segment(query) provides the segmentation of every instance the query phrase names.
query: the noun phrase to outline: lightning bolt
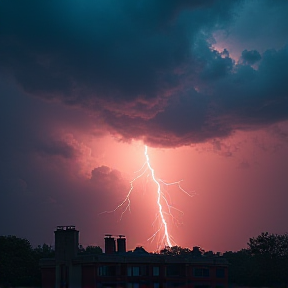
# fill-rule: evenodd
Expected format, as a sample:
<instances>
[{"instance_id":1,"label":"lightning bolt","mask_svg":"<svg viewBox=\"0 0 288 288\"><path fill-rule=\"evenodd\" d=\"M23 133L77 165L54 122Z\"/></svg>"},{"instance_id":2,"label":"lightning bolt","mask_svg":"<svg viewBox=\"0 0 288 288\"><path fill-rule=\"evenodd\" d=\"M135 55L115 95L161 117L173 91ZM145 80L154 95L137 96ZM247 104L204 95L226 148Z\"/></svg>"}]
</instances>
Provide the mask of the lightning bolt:
<instances>
[{"instance_id":1,"label":"lightning bolt","mask_svg":"<svg viewBox=\"0 0 288 288\"><path fill-rule=\"evenodd\" d=\"M139 174L130 182L130 188L126 196L122 202L113 210L109 211L105 211L99 214L107 213L111 213L115 212L119 209L123 209L120 217L120 221L127 210L131 212L130 210L131 204L130 197L134 187L133 185L135 181L145 175L147 171L151 171L147 176L151 175L153 181L157 187L157 199L158 213L153 225L159 218L160 222L160 226L152 236L147 239L153 241L158 233L163 229L164 230L164 234L161 242L166 246L173 247L172 241L176 245L172 239L171 235L169 234L167 221L165 217L166 215L170 216L174 219L171 209L177 210L179 212L183 214L182 211L170 205L169 202L165 196L163 189L161 189L161 184L165 186L177 185L180 190L181 191L190 197L194 197L195 193L192 194L183 189L180 184L183 180L178 181L170 183L167 183L162 180L155 177L155 172L150 163L148 152L148 147L145 145L144 155L146 160L140 169L141 170L135 171ZM163 204L160 203L163 202L168 212L165 212L163 208Z\"/></svg>"},{"instance_id":2,"label":"lightning bolt","mask_svg":"<svg viewBox=\"0 0 288 288\"><path fill-rule=\"evenodd\" d=\"M148 154L148 149L146 145L145 146L145 152L146 162L148 167L151 172L152 177L157 186L157 192L158 196L157 199L157 203L159 208L159 212L161 219L162 222L164 226L164 230L166 242L170 248L172 245L172 244L170 240L170 236L168 232L167 223L163 214L163 209L160 201L161 199L161 187L158 181L156 180L154 170L151 166Z\"/></svg>"}]
</instances>

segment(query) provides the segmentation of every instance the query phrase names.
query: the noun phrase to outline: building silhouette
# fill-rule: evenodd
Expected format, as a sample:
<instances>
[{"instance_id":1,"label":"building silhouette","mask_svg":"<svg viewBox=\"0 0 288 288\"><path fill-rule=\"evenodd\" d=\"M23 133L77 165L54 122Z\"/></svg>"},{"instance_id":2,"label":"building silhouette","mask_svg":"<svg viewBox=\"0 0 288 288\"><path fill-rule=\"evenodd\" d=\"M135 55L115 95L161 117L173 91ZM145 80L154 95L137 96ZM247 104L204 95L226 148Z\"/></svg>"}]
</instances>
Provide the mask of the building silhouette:
<instances>
[{"instance_id":1,"label":"building silhouette","mask_svg":"<svg viewBox=\"0 0 288 288\"><path fill-rule=\"evenodd\" d=\"M40 259L40 264L42 276L42 288L92 288L113 287L142 288L151 287L155 288L166 287L217 288L228 288L228 266L227 262L223 257L214 255L210 257L200 255L198 256L171 256L149 253L141 247L137 247L133 252L131 251L126 252L126 239L124 235L118 235L117 241L113 235L105 235L105 253L101 254L82 255L78 253L79 239L79 233L74 226L58 226L55 232L55 258Z\"/></svg>"}]
</instances>

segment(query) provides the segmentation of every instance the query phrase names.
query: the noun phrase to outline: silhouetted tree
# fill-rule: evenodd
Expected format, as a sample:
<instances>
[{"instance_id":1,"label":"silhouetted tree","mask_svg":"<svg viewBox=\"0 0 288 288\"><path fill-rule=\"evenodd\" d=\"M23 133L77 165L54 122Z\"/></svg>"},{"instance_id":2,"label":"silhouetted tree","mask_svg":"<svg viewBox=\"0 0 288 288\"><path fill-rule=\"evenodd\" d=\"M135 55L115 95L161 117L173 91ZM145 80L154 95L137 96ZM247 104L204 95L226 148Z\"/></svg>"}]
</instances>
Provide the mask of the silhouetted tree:
<instances>
[{"instance_id":1,"label":"silhouetted tree","mask_svg":"<svg viewBox=\"0 0 288 288\"><path fill-rule=\"evenodd\" d=\"M229 283L241 285L246 286L258 286L261 281L261 272L258 265L256 260L252 257L246 249L241 250L236 252L229 251L224 253L222 257L226 258L229 263Z\"/></svg>"},{"instance_id":2,"label":"silhouetted tree","mask_svg":"<svg viewBox=\"0 0 288 288\"><path fill-rule=\"evenodd\" d=\"M133 253L140 254L148 254L150 253L146 251L143 247L144 246L137 246L133 251Z\"/></svg>"},{"instance_id":3,"label":"silhouetted tree","mask_svg":"<svg viewBox=\"0 0 288 288\"><path fill-rule=\"evenodd\" d=\"M213 251L205 251L203 254L203 255L208 257L212 257L216 255Z\"/></svg>"},{"instance_id":4,"label":"silhouetted tree","mask_svg":"<svg viewBox=\"0 0 288 288\"><path fill-rule=\"evenodd\" d=\"M256 237L250 238L247 244L248 248L236 252L228 251L230 252L225 252L223 256L227 259L230 264L229 267L229 282L232 284L236 284L246 286L283 286L287 287L288 281L288 234L281 235L265 232Z\"/></svg>"},{"instance_id":5,"label":"silhouetted tree","mask_svg":"<svg viewBox=\"0 0 288 288\"><path fill-rule=\"evenodd\" d=\"M203 249L198 246L194 246L192 251L191 254L196 257L199 257L205 254L205 253L204 249Z\"/></svg>"},{"instance_id":6,"label":"silhouetted tree","mask_svg":"<svg viewBox=\"0 0 288 288\"><path fill-rule=\"evenodd\" d=\"M184 248L179 246L171 246L173 247L166 246L164 249L160 250L160 254L168 255L173 256L186 255L191 253L192 251L192 250L188 248Z\"/></svg>"},{"instance_id":7,"label":"silhouetted tree","mask_svg":"<svg viewBox=\"0 0 288 288\"><path fill-rule=\"evenodd\" d=\"M270 258L277 257L288 256L288 234L279 235L277 234L273 234L266 232L264 232L255 238L250 238L248 244L248 250L251 255L269 255Z\"/></svg>"},{"instance_id":8,"label":"silhouetted tree","mask_svg":"<svg viewBox=\"0 0 288 288\"><path fill-rule=\"evenodd\" d=\"M186 255L195 256L195 257L203 255L205 251L199 247L197 246L193 247L193 251L189 248L184 248L180 246L171 246L173 247L166 246L164 249L160 250L160 254L168 255L173 256L181 256Z\"/></svg>"},{"instance_id":9,"label":"silhouetted tree","mask_svg":"<svg viewBox=\"0 0 288 288\"><path fill-rule=\"evenodd\" d=\"M39 258L39 261L42 258L51 258L55 257L55 251L53 247L50 245L44 244L42 245L43 246L39 245L35 248L34 249L34 253L36 258Z\"/></svg>"},{"instance_id":10,"label":"silhouetted tree","mask_svg":"<svg viewBox=\"0 0 288 288\"><path fill-rule=\"evenodd\" d=\"M101 247L97 246L87 246L85 249L81 244L79 247L79 254L102 254L103 252Z\"/></svg>"},{"instance_id":11,"label":"silhouetted tree","mask_svg":"<svg viewBox=\"0 0 288 288\"><path fill-rule=\"evenodd\" d=\"M6 287L23 286L41 286L41 271L39 265L39 260L42 258L49 258L54 257L55 253L52 247L46 244L40 245L33 249L29 241L26 239L19 238L15 236L0 236L0 286Z\"/></svg>"},{"instance_id":12,"label":"silhouetted tree","mask_svg":"<svg viewBox=\"0 0 288 288\"><path fill-rule=\"evenodd\" d=\"M288 284L288 244L288 234L278 235L280 234L273 234L266 232L261 234L255 238L250 238L248 244L248 250L247 250L250 254L256 261L258 266L261 270L261 275L262 283L266 285L284 284Z\"/></svg>"},{"instance_id":13,"label":"silhouetted tree","mask_svg":"<svg viewBox=\"0 0 288 288\"><path fill-rule=\"evenodd\" d=\"M37 259L34 257L33 250L28 240L15 237L17 236L0 236L0 284L7 287L11 286L30 285L35 281L35 276L39 268Z\"/></svg>"}]
</instances>

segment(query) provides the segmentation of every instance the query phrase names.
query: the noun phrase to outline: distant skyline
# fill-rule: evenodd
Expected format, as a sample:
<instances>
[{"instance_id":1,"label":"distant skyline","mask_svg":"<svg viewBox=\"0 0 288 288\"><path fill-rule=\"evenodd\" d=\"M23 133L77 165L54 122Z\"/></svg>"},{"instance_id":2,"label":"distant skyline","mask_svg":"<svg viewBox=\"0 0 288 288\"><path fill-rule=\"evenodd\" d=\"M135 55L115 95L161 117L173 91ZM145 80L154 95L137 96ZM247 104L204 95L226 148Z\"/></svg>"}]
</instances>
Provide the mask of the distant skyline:
<instances>
[{"instance_id":1,"label":"distant skyline","mask_svg":"<svg viewBox=\"0 0 288 288\"><path fill-rule=\"evenodd\" d=\"M97 245L104 247L104 234L124 234L127 238L127 249L140 245L150 252L157 248L157 242L146 241L158 228L152 224L157 214L155 183L148 181L152 176L138 179L131 197L131 214L128 210L120 222L121 210L106 215L101 212L116 209L130 189L130 182L145 162L144 145L148 146L149 157L157 178L170 182L181 180L182 187L195 195L191 198L175 187L167 187L170 204L184 213L174 210L175 220L165 214L171 235L177 244L184 247L200 246L206 250L220 251L245 249L248 239L264 232L287 233L288 168L288 2L284 0L158 0L38 1L2 0L0 4L0 118L1 145L0 168L0 234L27 238L33 245L54 243L54 232L57 225L76 225L82 245Z\"/></svg>"}]
</instances>

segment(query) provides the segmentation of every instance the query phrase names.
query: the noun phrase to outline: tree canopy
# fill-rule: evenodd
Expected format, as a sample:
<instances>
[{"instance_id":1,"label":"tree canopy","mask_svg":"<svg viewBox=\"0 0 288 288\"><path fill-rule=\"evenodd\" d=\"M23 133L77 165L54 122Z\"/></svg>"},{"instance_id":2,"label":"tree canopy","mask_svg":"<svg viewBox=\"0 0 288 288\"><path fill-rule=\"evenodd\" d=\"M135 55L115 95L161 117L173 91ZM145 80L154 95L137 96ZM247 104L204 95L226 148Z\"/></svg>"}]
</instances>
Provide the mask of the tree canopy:
<instances>
[{"instance_id":1,"label":"tree canopy","mask_svg":"<svg viewBox=\"0 0 288 288\"><path fill-rule=\"evenodd\" d=\"M99 246L88 246L85 248L81 245L80 244L79 250L79 254L102 254L103 252L102 248Z\"/></svg>"},{"instance_id":2,"label":"tree canopy","mask_svg":"<svg viewBox=\"0 0 288 288\"><path fill-rule=\"evenodd\" d=\"M248 250L251 255L268 255L271 257L283 257L288 256L288 235L287 233L282 235L274 234L270 234L267 232L263 232L258 236L254 238L250 238L248 244Z\"/></svg>"},{"instance_id":3,"label":"tree canopy","mask_svg":"<svg viewBox=\"0 0 288 288\"><path fill-rule=\"evenodd\" d=\"M30 285L34 283L36 284L40 283L36 279L39 272L38 260L34 253L33 249L29 241L25 239L19 238L15 236L0 236L0 253L1 257L0 264L0 284L4 286L9 286Z\"/></svg>"},{"instance_id":4,"label":"tree canopy","mask_svg":"<svg viewBox=\"0 0 288 288\"><path fill-rule=\"evenodd\" d=\"M256 237L250 238L247 244L248 248L235 252L228 252L224 253L224 257L230 262L229 271L229 279L231 283L236 283L240 285L267 286L277 286L285 285L287 288L288 280L288 234L282 234L282 235L264 232Z\"/></svg>"},{"instance_id":5,"label":"tree canopy","mask_svg":"<svg viewBox=\"0 0 288 288\"><path fill-rule=\"evenodd\" d=\"M193 251L189 248L184 248L180 246L171 246L173 247L166 246L164 249L160 250L160 254L162 254L172 256L184 256L186 255L195 256L195 257L203 255L205 252L203 249L197 246L193 247Z\"/></svg>"}]
</instances>

